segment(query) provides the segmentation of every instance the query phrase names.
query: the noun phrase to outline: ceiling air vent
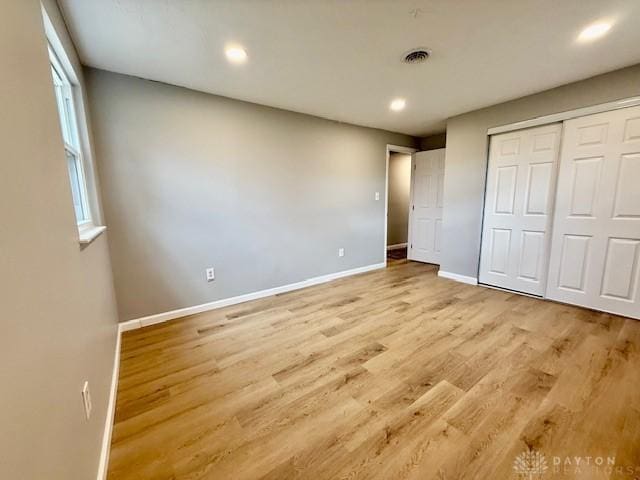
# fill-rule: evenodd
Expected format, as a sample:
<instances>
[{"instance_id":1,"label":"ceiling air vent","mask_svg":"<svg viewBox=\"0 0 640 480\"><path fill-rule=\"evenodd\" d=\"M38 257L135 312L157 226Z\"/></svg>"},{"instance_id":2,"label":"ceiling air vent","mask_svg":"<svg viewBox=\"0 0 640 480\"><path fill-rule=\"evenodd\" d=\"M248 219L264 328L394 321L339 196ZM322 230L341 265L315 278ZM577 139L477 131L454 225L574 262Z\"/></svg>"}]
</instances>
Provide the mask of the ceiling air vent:
<instances>
[{"instance_id":1,"label":"ceiling air vent","mask_svg":"<svg viewBox=\"0 0 640 480\"><path fill-rule=\"evenodd\" d=\"M409 51L404 54L403 58L403 62L409 64L417 64L425 62L429 57L431 53L428 49L424 48L417 48Z\"/></svg>"}]
</instances>

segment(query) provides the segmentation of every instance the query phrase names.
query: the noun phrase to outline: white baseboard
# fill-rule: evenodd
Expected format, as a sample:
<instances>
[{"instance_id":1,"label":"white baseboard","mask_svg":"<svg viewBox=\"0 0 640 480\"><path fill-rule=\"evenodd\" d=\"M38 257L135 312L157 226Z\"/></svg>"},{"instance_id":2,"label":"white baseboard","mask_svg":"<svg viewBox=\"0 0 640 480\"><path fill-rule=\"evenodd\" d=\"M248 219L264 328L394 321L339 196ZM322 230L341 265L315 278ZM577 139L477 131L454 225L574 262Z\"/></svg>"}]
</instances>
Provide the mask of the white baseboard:
<instances>
[{"instance_id":1,"label":"white baseboard","mask_svg":"<svg viewBox=\"0 0 640 480\"><path fill-rule=\"evenodd\" d=\"M131 320L119 323L120 332L125 332L127 331L141 328L142 326L139 319L133 319L135 320Z\"/></svg>"},{"instance_id":2,"label":"white baseboard","mask_svg":"<svg viewBox=\"0 0 640 480\"><path fill-rule=\"evenodd\" d=\"M462 275L444 271L439 269L438 276L441 277L457 281L463 283L473 285L477 285L478 283L477 278Z\"/></svg>"},{"instance_id":3,"label":"white baseboard","mask_svg":"<svg viewBox=\"0 0 640 480\"><path fill-rule=\"evenodd\" d=\"M121 338L121 325L117 326L117 336L111 384L106 416L101 450L98 469L97 480L106 480L107 476L110 449L115 412L119 373Z\"/></svg>"},{"instance_id":4,"label":"white baseboard","mask_svg":"<svg viewBox=\"0 0 640 480\"><path fill-rule=\"evenodd\" d=\"M408 246L408 243L399 243L401 244L388 245L387 247L387 251L400 249L405 248Z\"/></svg>"},{"instance_id":5,"label":"white baseboard","mask_svg":"<svg viewBox=\"0 0 640 480\"><path fill-rule=\"evenodd\" d=\"M194 306L179 309L127 321L120 324L121 331L126 331L165 322L174 319L241 303L304 288L349 276L384 268L386 263L379 263L353 269L312 278L295 283L241 295Z\"/></svg>"}]
</instances>

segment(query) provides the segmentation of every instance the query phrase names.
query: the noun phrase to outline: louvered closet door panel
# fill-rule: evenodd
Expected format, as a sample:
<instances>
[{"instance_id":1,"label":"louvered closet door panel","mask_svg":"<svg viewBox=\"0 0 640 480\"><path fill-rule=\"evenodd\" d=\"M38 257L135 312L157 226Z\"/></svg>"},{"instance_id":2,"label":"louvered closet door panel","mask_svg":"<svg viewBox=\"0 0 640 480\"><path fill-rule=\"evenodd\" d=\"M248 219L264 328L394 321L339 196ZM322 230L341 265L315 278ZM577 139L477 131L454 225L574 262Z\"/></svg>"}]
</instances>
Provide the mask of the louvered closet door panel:
<instances>
[{"instance_id":1,"label":"louvered closet door panel","mask_svg":"<svg viewBox=\"0 0 640 480\"><path fill-rule=\"evenodd\" d=\"M491 136L479 279L481 283L542 296L545 290L549 241L549 226L552 213L556 171L561 132L561 123Z\"/></svg>"},{"instance_id":2,"label":"louvered closet door panel","mask_svg":"<svg viewBox=\"0 0 640 480\"><path fill-rule=\"evenodd\" d=\"M632 107L565 121L563 146L561 155L547 296L552 299L628 316L640 319L640 107Z\"/></svg>"}]
</instances>

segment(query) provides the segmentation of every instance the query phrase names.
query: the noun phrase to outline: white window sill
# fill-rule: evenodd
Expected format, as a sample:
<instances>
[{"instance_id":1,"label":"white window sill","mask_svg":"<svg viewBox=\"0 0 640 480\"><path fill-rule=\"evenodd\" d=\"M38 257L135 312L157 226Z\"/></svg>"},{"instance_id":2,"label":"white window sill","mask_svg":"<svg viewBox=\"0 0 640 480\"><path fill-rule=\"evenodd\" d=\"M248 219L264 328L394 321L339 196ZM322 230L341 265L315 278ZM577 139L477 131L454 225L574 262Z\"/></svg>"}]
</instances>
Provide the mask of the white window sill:
<instances>
[{"instance_id":1,"label":"white window sill","mask_svg":"<svg viewBox=\"0 0 640 480\"><path fill-rule=\"evenodd\" d=\"M81 245L85 245L89 244L105 231L106 231L106 226L93 226L89 227L83 228L79 230L79 242Z\"/></svg>"}]
</instances>

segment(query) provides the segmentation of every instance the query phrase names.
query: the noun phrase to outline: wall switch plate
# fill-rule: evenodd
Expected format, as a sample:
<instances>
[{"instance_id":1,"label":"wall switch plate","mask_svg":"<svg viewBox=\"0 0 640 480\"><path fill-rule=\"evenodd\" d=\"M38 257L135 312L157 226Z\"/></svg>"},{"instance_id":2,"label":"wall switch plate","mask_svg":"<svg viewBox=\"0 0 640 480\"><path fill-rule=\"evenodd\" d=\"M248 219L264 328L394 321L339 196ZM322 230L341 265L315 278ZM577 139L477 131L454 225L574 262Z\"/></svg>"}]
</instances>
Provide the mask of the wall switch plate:
<instances>
[{"instance_id":1,"label":"wall switch plate","mask_svg":"<svg viewBox=\"0 0 640 480\"><path fill-rule=\"evenodd\" d=\"M92 408L92 404L90 391L88 381L85 381L82 391L82 397L85 414L87 420L89 420L91 415Z\"/></svg>"},{"instance_id":2,"label":"wall switch plate","mask_svg":"<svg viewBox=\"0 0 640 480\"><path fill-rule=\"evenodd\" d=\"M213 281L215 278L214 268L212 267L206 269L206 278L208 282Z\"/></svg>"},{"instance_id":3,"label":"wall switch plate","mask_svg":"<svg viewBox=\"0 0 640 480\"><path fill-rule=\"evenodd\" d=\"M344 255L344 248L339 248L338 251L338 255L339 257L343 257Z\"/></svg>"},{"instance_id":4,"label":"wall switch plate","mask_svg":"<svg viewBox=\"0 0 640 480\"><path fill-rule=\"evenodd\" d=\"M380 198L380 192L375 192L375 199L377 202Z\"/></svg>"}]
</instances>

